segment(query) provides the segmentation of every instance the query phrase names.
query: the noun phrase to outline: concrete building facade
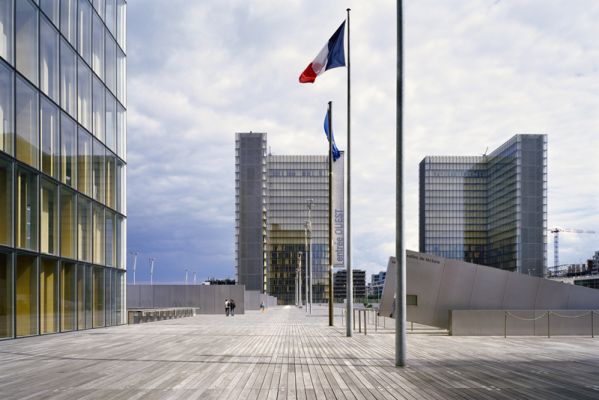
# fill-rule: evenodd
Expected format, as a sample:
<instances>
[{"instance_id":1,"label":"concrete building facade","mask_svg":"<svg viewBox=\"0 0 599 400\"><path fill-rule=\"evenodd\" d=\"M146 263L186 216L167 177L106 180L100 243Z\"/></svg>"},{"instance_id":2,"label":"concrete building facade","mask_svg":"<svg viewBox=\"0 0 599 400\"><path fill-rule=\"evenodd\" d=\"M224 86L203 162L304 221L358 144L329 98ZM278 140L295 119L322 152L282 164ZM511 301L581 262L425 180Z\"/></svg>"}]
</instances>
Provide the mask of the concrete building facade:
<instances>
[{"instance_id":1,"label":"concrete building facade","mask_svg":"<svg viewBox=\"0 0 599 400\"><path fill-rule=\"evenodd\" d=\"M420 251L426 253L522 273L527 275L542 276L546 273L547 183L547 135L516 135L488 155L478 156L426 156L420 164L419 211Z\"/></svg>"}]
</instances>

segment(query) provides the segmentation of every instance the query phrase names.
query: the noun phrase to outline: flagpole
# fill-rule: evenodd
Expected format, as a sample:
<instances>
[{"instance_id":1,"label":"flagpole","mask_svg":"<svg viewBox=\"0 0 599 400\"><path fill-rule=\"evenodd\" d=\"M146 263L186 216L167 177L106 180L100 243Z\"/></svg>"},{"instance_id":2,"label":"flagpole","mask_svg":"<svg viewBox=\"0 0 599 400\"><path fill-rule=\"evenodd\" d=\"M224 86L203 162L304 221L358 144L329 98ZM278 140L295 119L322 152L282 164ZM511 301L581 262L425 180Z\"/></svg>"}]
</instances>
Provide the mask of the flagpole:
<instances>
[{"instance_id":1,"label":"flagpole","mask_svg":"<svg viewBox=\"0 0 599 400\"><path fill-rule=\"evenodd\" d=\"M351 120L350 116L351 104L351 69L350 46L350 13L351 9L347 7L347 97L347 219L347 242L346 240L347 252L346 269L347 273L346 286L346 305L347 309L346 328L346 336L351 338L352 334L353 312L353 279L351 267L351 178Z\"/></svg>"},{"instance_id":2,"label":"flagpole","mask_svg":"<svg viewBox=\"0 0 599 400\"><path fill-rule=\"evenodd\" d=\"M329 136L328 141L329 145L328 160L329 176L328 189L328 198L329 204L328 208L329 228L328 232L329 236L329 267L328 276L329 282L328 295L329 299L328 303L329 319L329 326L334 326L333 303L333 214L332 210L333 204L332 197L333 199L332 192L333 172L332 168L333 162L333 147L332 145L333 141L332 118L332 101L328 101L328 128Z\"/></svg>"},{"instance_id":3,"label":"flagpole","mask_svg":"<svg viewBox=\"0 0 599 400\"><path fill-rule=\"evenodd\" d=\"M403 0L397 0L397 46L396 119L396 262L397 272L396 276L395 323L395 365L403 368L406 364L406 270L405 246L404 237L404 211L403 207L404 199L403 159L404 150L403 141L403 4Z\"/></svg>"}]
</instances>

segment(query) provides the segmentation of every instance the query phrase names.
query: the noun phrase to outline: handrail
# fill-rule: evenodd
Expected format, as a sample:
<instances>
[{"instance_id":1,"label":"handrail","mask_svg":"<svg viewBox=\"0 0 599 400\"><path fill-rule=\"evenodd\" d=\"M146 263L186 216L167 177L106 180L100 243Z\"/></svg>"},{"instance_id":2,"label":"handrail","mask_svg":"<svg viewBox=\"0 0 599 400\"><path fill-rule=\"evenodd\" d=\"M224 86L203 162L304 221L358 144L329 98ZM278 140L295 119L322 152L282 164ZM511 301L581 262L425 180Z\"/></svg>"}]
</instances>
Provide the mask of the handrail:
<instances>
[{"instance_id":1,"label":"handrail","mask_svg":"<svg viewBox=\"0 0 599 400\"><path fill-rule=\"evenodd\" d=\"M551 336L551 317L552 315L559 318L573 319L586 317L590 315L590 319L591 337L594 338L594 316L599 314L599 312L594 310L588 310L581 314L577 315L564 315L552 310L546 310L540 316L531 318L527 318L515 315L509 311L504 311L504 338L507 338L507 326L508 316L514 318L518 320L530 322L534 322L543 318L547 316L547 337L550 338ZM536 310L530 310L531 311L536 313ZM533 324L533 329L537 325Z\"/></svg>"}]
</instances>

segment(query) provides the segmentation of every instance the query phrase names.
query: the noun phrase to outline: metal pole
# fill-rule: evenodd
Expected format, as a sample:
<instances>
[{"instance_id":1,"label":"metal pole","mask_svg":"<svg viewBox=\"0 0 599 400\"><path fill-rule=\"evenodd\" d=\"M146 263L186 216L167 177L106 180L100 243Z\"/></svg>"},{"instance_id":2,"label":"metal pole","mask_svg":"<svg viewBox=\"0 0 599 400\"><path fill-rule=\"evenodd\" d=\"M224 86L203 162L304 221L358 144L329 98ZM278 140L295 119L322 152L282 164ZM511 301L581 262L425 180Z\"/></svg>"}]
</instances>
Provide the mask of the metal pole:
<instances>
[{"instance_id":1,"label":"metal pole","mask_svg":"<svg viewBox=\"0 0 599 400\"><path fill-rule=\"evenodd\" d=\"M150 284L153 285L153 281L154 265L154 258L149 258L150 266Z\"/></svg>"},{"instance_id":2,"label":"metal pole","mask_svg":"<svg viewBox=\"0 0 599 400\"><path fill-rule=\"evenodd\" d=\"M308 251L308 220L306 220L305 223L305 247L306 261L305 282L304 280L305 286L305 290L306 314L308 311L309 299L309 295L308 272L308 268L307 268L309 264L308 261L309 252Z\"/></svg>"},{"instance_id":3,"label":"metal pole","mask_svg":"<svg viewBox=\"0 0 599 400\"><path fill-rule=\"evenodd\" d=\"M302 273L302 258L303 254L300 250L298 253L298 275L297 279L298 285L298 291L297 289L298 295L298 307L302 307L303 306L302 299L302 281L301 277Z\"/></svg>"},{"instance_id":4,"label":"metal pole","mask_svg":"<svg viewBox=\"0 0 599 400\"><path fill-rule=\"evenodd\" d=\"M547 324L548 330L547 337L550 338L550 316L551 312L549 311L547 311Z\"/></svg>"},{"instance_id":5,"label":"metal pole","mask_svg":"<svg viewBox=\"0 0 599 400\"><path fill-rule=\"evenodd\" d=\"M397 47L396 118L396 239L396 264L397 270L396 277L395 338L395 366L402 367L406 365L406 313L405 290L406 283L405 270L404 216L403 201L404 203L403 139L403 4L402 0L397 0Z\"/></svg>"},{"instance_id":6,"label":"metal pole","mask_svg":"<svg viewBox=\"0 0 599 400\"><path fill-rule=\"evenodd\" d=\"M130 254L134 255L133 272L133 285L136 285L136 267L138 252L130 252Z\"/></svg>"},{"instance_id":7,"label":"metal pole","mask_svg":"<svg viewBox=\"0 0 599 400\"><path fill-rule=\"evenodd\" d=\"M347 153L347 211L346 215L347 225L347 233L346 244L347 252L346 269L347 273L346 284L346 305L348 312L348 326L346 330L346 336L351 338L352 334L350 317L353 306L353 281L351 271L351 116L351 77L350 36L350 8L347 8L347 49L348 53L347 60Z\"/></svg>"},{"instance_id":8,"label":"metal pole","mask_svg":"<svg viewBox=\"0 0 599 400\"><path fill-rule=\"evenodd\" d=\"M361 310L358 310L358 328L360 334L362 331L362 325Z\"/></svg>"},{"instance_id":9,"label":"metal pole","mask_svg":"<svg viewBox=\"0 0 599 400\"><path fill-rule=\"evenodd\" d=\"M309 313L312 314L313 294L313 283L312 254L312 233L311 216L311 212L313 201L313 199L309 199L307 203L308 211L308 237L309 257L308 259L310 276L309 277L309 296L310 308Z\"/></svg>"}]
</instances>

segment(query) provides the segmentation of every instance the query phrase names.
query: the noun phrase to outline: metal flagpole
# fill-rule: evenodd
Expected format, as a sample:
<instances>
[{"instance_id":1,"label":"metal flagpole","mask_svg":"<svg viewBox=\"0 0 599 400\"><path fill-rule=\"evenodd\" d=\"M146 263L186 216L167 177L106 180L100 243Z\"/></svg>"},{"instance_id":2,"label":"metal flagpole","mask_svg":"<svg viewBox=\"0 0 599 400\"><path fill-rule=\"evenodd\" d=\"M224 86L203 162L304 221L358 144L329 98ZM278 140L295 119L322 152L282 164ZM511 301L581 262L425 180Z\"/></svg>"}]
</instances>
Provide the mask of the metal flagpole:
<instances>
[{"instance_id":1,"label":"metal flagpole","mask_svg":"<svg viewBox=\"0 0 599 400\"><path fill-rule=\"evenodd\" d=\"M347 183L347 236L346 241L347 253L346 268L347 272L346 287L346 309L347 307L346 333L347 337L352 337L352 329L353 317L352 313L353 305L353 282L351 270L351 160L351 120L350 116L351 104L351 80L350 35L350 13L351 9L347 7L347 96Z\"/></svg>"},{"instance_id":2,"label":"metal flagpole","mask_svg":"<svg viewBox=\"0 0 599 400\"><path fill-rule=\"evenodd\" d=\"M328 129L329 135L328 140L329 144L328 161L329 174L328 191L328 209L329 227L328 231L329 239L329 264L328 279L329 283L328 296L329 327L334 325L333 304L333 214L332 209L333 205L332 198L332 186L333 176L332 167L333 163L332 140L333 136L332 125L332 101L328 101Z\"/></svg>"},{"instance_id":3,"label":"metal flagpole","mask_svg":"<svg viewBox=\"0 0 599 400\"><path fill-rule=\"evenodd\" d=\"M402 0L397 0L397 55L396 120L396 263L397 271L396 275L395 324L395 364L398 368L406 366L406 298L405 294L406 288L404 228L404 212L403 205L404 201L403 156L404 151L403 144L403 7Z\"/></svg>"},{"instance_id":4,"label":"metal flagpole","mask_svg":"<svg viewBox=\"0 0 599 400\"><path fill-rule=\"evenodd\" d=\"M305 281L304 279L305 287L305 296L306 310L305 308L306 313L308 312L309 304L309 294L308 273L308 269L309 265L308 260L309 255L308 250L308 220L306 220L305 223L305 252L306 256L305 275Z\"/></svg>"}]
</instances>

